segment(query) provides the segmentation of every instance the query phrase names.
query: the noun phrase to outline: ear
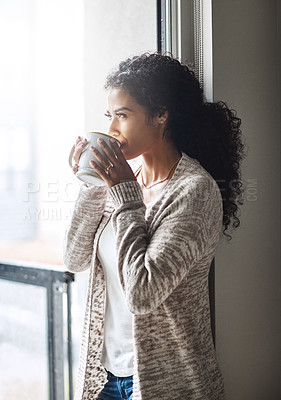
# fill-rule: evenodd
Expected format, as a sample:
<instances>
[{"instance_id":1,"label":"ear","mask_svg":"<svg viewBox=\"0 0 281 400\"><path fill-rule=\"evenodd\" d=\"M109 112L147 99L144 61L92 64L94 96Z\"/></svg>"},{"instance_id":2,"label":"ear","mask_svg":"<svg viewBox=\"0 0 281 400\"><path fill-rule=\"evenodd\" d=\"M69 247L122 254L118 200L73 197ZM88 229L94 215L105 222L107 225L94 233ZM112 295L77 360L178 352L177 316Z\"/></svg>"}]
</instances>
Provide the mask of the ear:
<instances>
[{"instance_id":1,"label":"ear","mask_svg":"<svg viewBox=\"0 0 281 400\"><path fill-rule=\"evenodd\" d=\"M158 113L157 118L159 124L163 124L167 121L168 115L168 111L164 108Z\"/></svg>"}]
</instances>

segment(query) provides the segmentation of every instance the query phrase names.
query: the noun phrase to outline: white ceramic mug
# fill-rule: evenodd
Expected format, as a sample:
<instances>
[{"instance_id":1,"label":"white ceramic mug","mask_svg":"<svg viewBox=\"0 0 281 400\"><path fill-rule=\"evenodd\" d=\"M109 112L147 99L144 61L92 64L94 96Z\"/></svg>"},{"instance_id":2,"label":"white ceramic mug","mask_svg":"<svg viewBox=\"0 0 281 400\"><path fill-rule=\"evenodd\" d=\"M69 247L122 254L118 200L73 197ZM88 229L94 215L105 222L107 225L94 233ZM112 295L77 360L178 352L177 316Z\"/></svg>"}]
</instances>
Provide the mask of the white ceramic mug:
<instances>
[{"instance_id":1,"label":"white ceramic mug","mask_svg":"<svg viewBox=\"0 0 281 400\"><path fill-rule=\"evenodd\" d=\"M77 178L86 183L91 184L98 186L102 186L106 184L99 176L91 166L90 164L90 160L94 160L98 164L99 164L90 149L91 145L98 149L100 153L104 155L104 153L100 147L97 142L98 138L101 137L107 144L110 148L110 140L111 136L104 133L96 132L88 132L86 135L87 143L82 152L79 161L79 165L78 170L76 174ZM69 164L71 168L73 168L72 161L75 148L75 144L71 150L69 156ZM119 142L115 139L117 143Z\"/></svg>"}]
</instances>

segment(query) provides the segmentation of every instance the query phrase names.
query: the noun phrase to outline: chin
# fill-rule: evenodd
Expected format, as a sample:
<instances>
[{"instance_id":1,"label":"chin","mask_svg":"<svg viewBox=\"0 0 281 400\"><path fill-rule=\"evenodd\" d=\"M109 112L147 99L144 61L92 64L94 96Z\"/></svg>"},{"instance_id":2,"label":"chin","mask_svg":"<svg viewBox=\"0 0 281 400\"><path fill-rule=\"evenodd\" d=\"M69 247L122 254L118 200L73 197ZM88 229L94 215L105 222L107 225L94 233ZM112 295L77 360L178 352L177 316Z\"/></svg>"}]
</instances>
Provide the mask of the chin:
<instances>
[{"instance_id":1,"label":"chin","mask_svg":"<svg viewBox=\"0 0 281 400\"><path fill-rule=\"evenodd\" d=\"M132 160L140 156L143 153L141 153L137 151L130 151L130 150L127 145L123 145L121 148L121 150L126 160L127 161Z\"/></svg>"},{"instance_id":2,"label":"chin","mask_svg":"<svg viewBox=\"0 0 281 400\"><path fill-rule=\"evenodd\" d=\"M132 159L135 158L133 154L132 156L132 153L129 152L128 149L127 149L123 147L122 149L121 147L121 150L124 156L127 161Z\"/></svg>"},{"instance_id":3,"label":"chin","mask_svg":"<svg viewBox=\"0 0 281 400\"><path fill-rule=\"evenodd\" d=\"M137 157L129 155L124 154L124 156L127 162L128 161L132 160Z\"/></svg>"},{"instance_id":4,"label":"chin","mask_svg":"<svg viewBox=\"0 0 281 400\"><path fill-rule=\"evenodd\" d=\"M127 162L128 161L133 160L139 157L141 155L139 154L127 154L123 153L124 156Z\"/></svg>"}]
</instances>

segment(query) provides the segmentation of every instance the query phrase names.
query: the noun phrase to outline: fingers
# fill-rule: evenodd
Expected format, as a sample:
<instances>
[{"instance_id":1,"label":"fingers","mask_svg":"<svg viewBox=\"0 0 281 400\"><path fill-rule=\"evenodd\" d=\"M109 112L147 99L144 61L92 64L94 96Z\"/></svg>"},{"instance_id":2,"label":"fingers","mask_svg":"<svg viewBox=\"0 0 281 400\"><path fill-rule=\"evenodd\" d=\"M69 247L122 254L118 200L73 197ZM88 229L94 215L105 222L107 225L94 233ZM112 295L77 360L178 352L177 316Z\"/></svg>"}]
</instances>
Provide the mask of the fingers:
<instances>
[{"instance_id":1,"label":"fingers","mask_svg":"<svg viewBox=\"0 0 281 400\"><path fill-rule=\"evenodd\" d=\"M100 139L99 137L98 142L98 143L101 148L104 152L112 164L113 164L113 166L116 161L116 156L114 152L101 137ZM108 166L108 163L107 164Z\"/></svg>"},{"instance_id":2,"label":"fingers","mask_svg":"<svg viewBox=\"0 0 281 400\"><path fill-rule=\"evenodd\" d=\"M104 157L94 146L90 146L92 147L90 148L98 162L103 166L105 170L107 169L109 165L113 165L111 161L111 157ZM105 150L104 148L103 150Z\"/></svg>"},{"instance_id":3,"label":"fingers","mask_svg":"<svg viewBox=\"0 0 281 400\"><path fill-rule=\"evenodd\" d=\"M75 164L72 169L74 174L76 174L78 170L78 164Z\"/></svg>"},{"instance_id":4,"label":"fingers","mask_svg":"<svg viewBox=\"0 0 281 400\"><path fill-rule=\"evenodd\" d=\"M100 147L103 151L103 154L96 148L93 146L91 146L91 150L94 154L95 157L99 163L103 166L106 171L109 165L116 165L116 157L113 151L112 150L102 138L98 138L98 143Z\"/></svg>"},{"instance_id":5,"label":"fingers","mask_svg":"<svg viewBox=\"0 0 281 400\"><path fill-rule=\"evenodd\" d=\"M78 165L81 154L87 143L87 139L85 137L84 139L79 136L78 137L75 144L75 149L73 154L73 158L76 164Z\"/></svg>"},{"instance_id":6,"label":"fingers","mask_svg":"<svg viewBox=\"0 0 281 400\"><path fill-rule=\"evenodd\" d=\"M78 136L76 140L75 145L78 145L80 141L81 141L84 139L80 137L82 136Z\"/></svg>"},{"instance_id":7,"label":"fingers","mask_svg":"<svg viewBox=\"0 0 281 400\"><path fill-rule=\"evenodd\" d=\"M106 183L110 187L111 187L122 182L137 180L132 170L126 160L116 141L113 139L109 147L104 140L99 140L100 152L96 147L91 146L91 150L96 160L97 161L91 160L90 164L95 171Z\"/></svg>"},{"instance_id":8,"label":"fingers","mask_svg":"<svg viewBox=\"0 0 281 400\"><path fill-rule=\"evenodd\" d=\"M98 174L106 183L109 183L109 177L108 175L103 168L100 167L95 161L91 160L90 163L92 167Z\"/></svg>"},{"instance_id":9,"label":"fingers","mask_svg":"<svg viewBox=\"0 0 281 400\"><path fill-rule=\"evenodd\" d=\"M111 146L115 154L120 161L126 161L126 160L117 141L113 138L110 139Z\"/></svg>"},{"instance_id":10,"label":"fingers","mask_svg":"<svg viewBox=\"0 0 281 400\"><path fill-rule=\"evenodd\" d=\"M125 159L122 152L119 147L117 141L113 138L110 139L110 147L102 138L98 138L98 143L112 165L116 165L117 162L121 162L125 160ZM108 165L108 160L106 163L107 167Z\"/></svg>"},{"instance_id":11,"label":"fingers","mask_svg":"<svg viewBox=\"0 0 281 400\"><path fill-rule=\"evenodd\" d=\"M122 152L118 144L118 141L113 138L110 139L110 146L101 138L98 138L98 144L100 149L91 146L90 149L96 159L89 162L91 166L101 178L110 187L123 181L134 180L135 176L128 165ZM75 163L72 169L74 174L77 173L79 166L79 160L82 153L88 143L86 139L81 138L79 135L76 140L73 155L73 159Z\"/></svg>"}]
</instances>

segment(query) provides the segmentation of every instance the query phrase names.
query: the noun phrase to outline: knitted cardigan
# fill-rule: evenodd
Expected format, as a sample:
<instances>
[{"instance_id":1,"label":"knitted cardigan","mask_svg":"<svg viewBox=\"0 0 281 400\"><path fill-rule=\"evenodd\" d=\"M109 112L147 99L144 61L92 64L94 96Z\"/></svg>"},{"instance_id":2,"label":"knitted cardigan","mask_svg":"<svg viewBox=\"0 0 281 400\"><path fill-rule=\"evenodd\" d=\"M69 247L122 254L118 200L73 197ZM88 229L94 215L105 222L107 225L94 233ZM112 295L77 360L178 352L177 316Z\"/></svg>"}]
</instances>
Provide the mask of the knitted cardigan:
<instances>
[{"instance_id":1,"label":"knitted cardigan","mask_svg":"<svg viewBox=\"0 0 281 400\"><path fill-rule=\"evenodd\" d=\"M77 272L90 268L89 281L78 375L76 386L75 400L95 400L106 381L106 373L100 362L103 338L103 322L105 306L105 281L102 267L96 255L98 240L108 220L112 218L116 239L116 253L120 281L128 308L133 315L134 359L133 400L224 400L223 381L219 370L213 345L210 324L208 285L208 273L222 231L222 198L217 184L200 164L183 153L173 176L158 199L148 208L144 203L140 186L136 181L123 182L112 187L87 187L82 185L65 238L64 261L70 271Z\"/></svg>"}]
</instances>

